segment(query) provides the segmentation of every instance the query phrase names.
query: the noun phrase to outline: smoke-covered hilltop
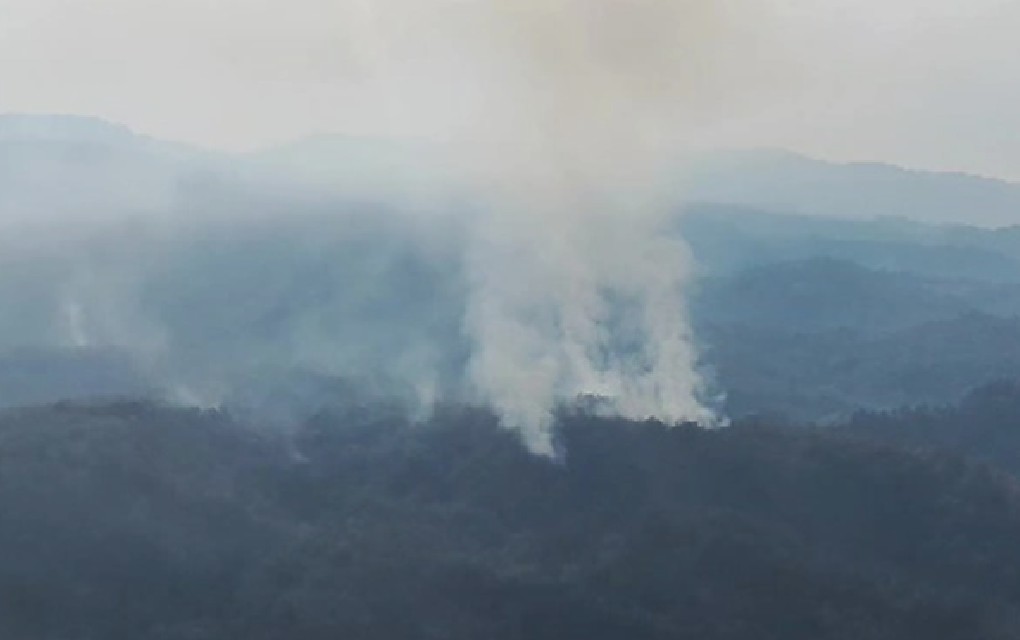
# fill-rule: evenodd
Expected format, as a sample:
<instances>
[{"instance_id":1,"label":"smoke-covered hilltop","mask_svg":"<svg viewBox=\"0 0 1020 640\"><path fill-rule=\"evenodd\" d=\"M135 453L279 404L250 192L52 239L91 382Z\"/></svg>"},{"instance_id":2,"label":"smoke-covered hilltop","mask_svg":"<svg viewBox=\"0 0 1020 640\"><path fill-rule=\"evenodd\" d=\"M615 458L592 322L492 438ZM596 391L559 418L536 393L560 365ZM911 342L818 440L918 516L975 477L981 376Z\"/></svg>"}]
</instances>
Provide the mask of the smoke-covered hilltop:
<instances>
[{"instance_id":1,"label":"smoke-covered hilltop","mask_svg":"<svg viewBox=\"0 0 1020 640\"><path fill-rule=\"evenodd\" d=\"M478 336L468 327L476 263L490 256L471 248L471 223L482 203L457 195L439 178L428 178L431 187L380 195L380 183L406 184L398 167L416 164L420 148L355 141L331 139L307 153L306 144L245 157L211 154L132 137L120 129L86 121L4 119L1 147L7 158L3 207L25 204L54 216L6 220L0 286L6 309L0 316L0 402L9 406L76 397L144 394L199 406L229 406L268 422L288 422L358 390L397 399L421 416L436 399L487 404L476 388ZM694 259L695 287L674 294L688 300L699 373L707 377L701 400L727 416L780 411L802 420L845 415L861 406L877 408L949 399L1014 368L1012 317L1020 312L1016 276L1020 253L1015 231L928 226L903 220L834 220L772 214L717 205L675 210L665 233L687 240ZM634 327L613 300L598 313L600 338L623 354L631 352ZM553 384L530 367L516 367L521 387L504 386L519 401L544 412L549 396L519 392L520 388ZM69 214L60 208L98 194L116 204ZM40 182L23 182L17 157L45 167ZM679 267L653 258L643 266L652 279ZM595 385L560 391L563 404L601 390ZM493 337L487 347L514 357L521 344ZM160 190L134 178L140 170L159 177ZM509 273L517 273L512 254L496 254ZM610 246L598 254L606 269L616 261ZM531 292L534 273L511 292ZM141 205L117 189L144 194ZM558 251L552 244L534 253L538 258ZM557 325L535 308L534 321Z\"/></svg>"},{"instance_id":2,"label":"smoke-covered hilltop","mask_svg":"<svg viewBox=\"0 0 1020 640\"><path fill-rule=\"evenodd\" d=\"M291 374L353 378L402 397L425 411L438 398L497 406L507 425L518 429L536 452L552 454L552 411L585 395L597 395L608 411L638 418L712 418L704 407L680 290L688 271L681 238L660 231L648 213L594 205L616 188L596 194L594 173L577 184L560 183L559 164L518 174L522 152L504 138L474 149L491 160L484 177L464 175L465 157L433 142L430 148L460 174L457 181L430 183L431 190L407 192L398 175L382 176L393 188L353 188L310 174L294 161L281 168L265 155L232 159L126 137L120 128L55 118L36 122L22 117L8 120L7 153L25 156L7 203L8 300L20 311L5 318L9 346L116 349L128 353L157 392L202 405L219 405L249 381ZM582 143L580 131L559 141L563 150ZM498 175L506 182L494 192L482 184ZM373 171L355 159L357 171Z\"/></svg>"}]
</instances>

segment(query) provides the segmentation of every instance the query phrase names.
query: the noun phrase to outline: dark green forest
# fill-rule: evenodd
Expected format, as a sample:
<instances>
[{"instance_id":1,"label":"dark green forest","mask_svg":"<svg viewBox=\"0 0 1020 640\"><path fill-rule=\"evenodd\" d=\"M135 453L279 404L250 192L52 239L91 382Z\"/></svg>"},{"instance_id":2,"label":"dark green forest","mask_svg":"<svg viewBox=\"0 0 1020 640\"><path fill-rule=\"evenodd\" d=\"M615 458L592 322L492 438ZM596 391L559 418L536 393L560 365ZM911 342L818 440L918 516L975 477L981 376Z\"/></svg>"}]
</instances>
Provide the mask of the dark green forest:
<instances>
[{"instance_id":1,"label":"dark green forest","mask_svg":"<svg viewBox=\"0 0 1020 640\"><path fill-rule=\"evenodd\" d=\"M1005 454L1020 419L1020 388L995 384L952 409L859 415L842 428L806 429L752 422L718 430L563 415L559 431L567 455L561 461L535 458L486 411L449 407L427 423L412 423L384 406L359 405L320 414L289 432L259 430L222 412L175 409L146 402L70 403L5 412L0 419L0 636L48 639L375 638L695 638L704 639L1015 638L1020 610L1020 499L1015 451Z\"/></svg>"}]
</instances>

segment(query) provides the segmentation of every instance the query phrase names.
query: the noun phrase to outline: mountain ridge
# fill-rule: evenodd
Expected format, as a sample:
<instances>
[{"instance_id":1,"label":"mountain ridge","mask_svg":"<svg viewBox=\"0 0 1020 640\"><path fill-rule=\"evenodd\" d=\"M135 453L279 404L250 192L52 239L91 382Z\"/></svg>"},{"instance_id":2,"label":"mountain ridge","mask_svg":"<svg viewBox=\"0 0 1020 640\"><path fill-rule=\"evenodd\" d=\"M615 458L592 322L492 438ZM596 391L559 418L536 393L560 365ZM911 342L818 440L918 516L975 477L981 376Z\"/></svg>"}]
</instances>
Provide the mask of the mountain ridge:
<instances>
[{"instance_id":1,"label":"mountain ridge","mask_svg":"<svg viewBox=\"0 0 1020 640\"><path fill-rule=\"evenodd\" d=\"M837 162L818 159L794 152L774 149L749 149L725 152L709 152L674 170L678 192L686 202L715 203L836 218L900 218L934 223L1002 227L1020 225L1020 182L956 171L933 171L877 162ZM102 119L77 116L8 114L0 116L0 142L93 142L122 147L146 147L185 161L191 156L203 156L243 170L279 172L294 179L323 185L332 184L339 190L356 190L361 182L371 183L367 193L382 198L389 187L402 188L401 197L450 187L452 172L422 141L339 134L312 135L242 153L209 150L141 135L126 127Z\"/></svg>"}]
</instances>

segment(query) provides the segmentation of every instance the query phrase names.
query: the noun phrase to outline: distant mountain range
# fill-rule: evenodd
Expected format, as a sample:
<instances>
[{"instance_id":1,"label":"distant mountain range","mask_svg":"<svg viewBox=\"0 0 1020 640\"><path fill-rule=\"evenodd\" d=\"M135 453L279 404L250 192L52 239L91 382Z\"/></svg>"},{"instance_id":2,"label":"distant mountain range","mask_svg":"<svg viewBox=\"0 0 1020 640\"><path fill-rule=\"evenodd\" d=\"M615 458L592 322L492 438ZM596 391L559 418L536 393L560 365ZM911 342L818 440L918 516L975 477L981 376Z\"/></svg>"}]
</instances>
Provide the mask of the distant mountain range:
<instances>
[{"instance_id":1,"label":"distant mountain range","mask_svg":"<svg viewBox=\"0 0 1020 640\"><path fill-rule=\"evenodd\" d=\"M180 186L187 176L205 173L212 169L212 156L187 146L139 136L124 127L89 118L65 116L16 116L0 116L0 223L13 217L35 221L77 219L86 216L119 215L125 213L154 213L171 209L180 194Z\"/></svg>"},{"instance_id":2,"label":"distant mountain range","mask_svg":"<svg viewBox=\"0 0 1020 640\"><path fill-rule=\"evenodd\" d=\"M686 182L686 197L695 201L739 205L784 212L846 218L896 217L945 224L962 224L982 226L1006 226L1020 224L1020 184L961 173L917 171L880 163L831 163L784 151L754 150L713 154L694 163Z\"/></svg>"},{"instance_id":3,"label":"distant mountain range","mask_svg":"<svg viewBox=\"0 0 1020 640\"><path fill-rule=\"evenodd\" d=\"M686 214L679 219L679 226L694 251L698 263L705 272L733 271L760 264L807 259L824 256L861 263L873 269L915 272L938 277L965 278L995 281L1012 281L1020 277L1020 226L993 228L959 225L932 224L904 218L834 218L815 215L800 215L732 205L688 205Z\"/></svg>"},{"instance_id":4,"label":"distant mountain range","mask_svg":"<svg viewBox=\"0 0 1020 640\"><path fill-rule=\"evenodd\" d=\"M160 208L194 182L243 180L247 186L286 183L306 190L316 188L363 198L394 196L404 203L408 197L429 195L449 184L452 169L441 161L442 156L422 142L333 135L312 137L249 154L217 153L137 135L124 127L95 119L73 116L2 115L0 123L0 212L72 211L76 208L102 209L121 205L135 209ZM751 150L708 154L677 174L686 201L740 206L771 211L843 218L895 217L944 224L1003 226L1020 224L1020 184L965 174L915 171L884 164L836 164L783 151Z\"/></svg>"}]
</instances>

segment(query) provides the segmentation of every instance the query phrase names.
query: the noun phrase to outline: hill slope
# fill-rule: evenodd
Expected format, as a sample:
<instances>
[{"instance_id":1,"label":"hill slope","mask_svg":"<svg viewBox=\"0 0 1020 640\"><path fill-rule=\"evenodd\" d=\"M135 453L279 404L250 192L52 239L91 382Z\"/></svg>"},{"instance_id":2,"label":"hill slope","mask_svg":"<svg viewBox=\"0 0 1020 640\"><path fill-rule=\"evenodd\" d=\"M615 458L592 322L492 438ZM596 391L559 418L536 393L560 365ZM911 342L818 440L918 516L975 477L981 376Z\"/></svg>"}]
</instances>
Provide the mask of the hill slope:
<instances>
[{"instance_id":1,"label":"hill slope","mask_svg":"<svg viewBox=\"0 0 1020 640\"><path fill-rule=\"evenodd\" d=\"M315 419L290 436L253 431L221 414L170 410L137 403L21 410L0 416L0 507L5 515L0 531L0 631L5 637L58 638L337 638L649 639L814 640L861 638L1014 638L1020 613L1019 496L1013 482L977 464L937 454L915 454L832 436L748 428L714 432L575 417L566 421L561 434L568 454L564 464L532 458L485 414L452 409L428 425L409 426L383 407L360 407Z\"/></svg>"}]
</instances>

